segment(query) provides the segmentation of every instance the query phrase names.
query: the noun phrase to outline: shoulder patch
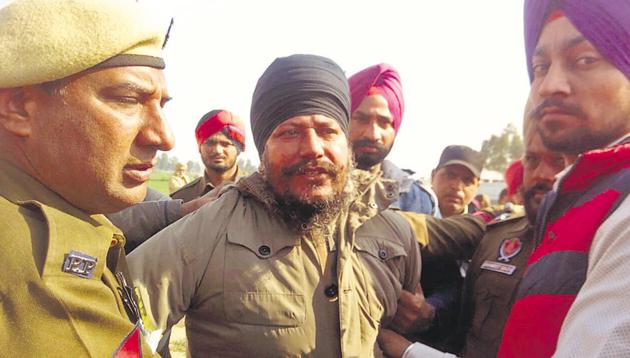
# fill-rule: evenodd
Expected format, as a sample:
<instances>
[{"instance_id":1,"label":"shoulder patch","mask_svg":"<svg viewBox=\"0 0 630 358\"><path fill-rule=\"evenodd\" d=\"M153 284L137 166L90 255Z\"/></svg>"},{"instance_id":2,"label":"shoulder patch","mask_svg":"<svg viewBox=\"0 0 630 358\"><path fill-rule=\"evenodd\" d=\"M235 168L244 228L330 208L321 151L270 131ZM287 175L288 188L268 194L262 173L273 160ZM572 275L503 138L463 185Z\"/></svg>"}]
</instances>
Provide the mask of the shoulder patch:
<instances>
[{"instance_id":1,"label":"shoulder patch","mask_svg":"<svg viewBox=\"0 0 630 358\"><path fill-rule=\"evenodd\" d=\"M492 219L487 225L495 225L506 222L512 221L516 219L519 219L525 216L525 212L523 211L511 211L509 212L504 212L499 214Z\"/></svg>"},{"instance_id":2,"label":"shoulder patch","mask_svg":"<svg viewBox=\"0 0 630 358\"><path fill-rule=\"evenodd\" d=\"M139 325L135 325L133 329L129 333L123 340L118 348L111 357L118 358L142 358L141 339L141 333Z\"/></svg>"}]
</instances>

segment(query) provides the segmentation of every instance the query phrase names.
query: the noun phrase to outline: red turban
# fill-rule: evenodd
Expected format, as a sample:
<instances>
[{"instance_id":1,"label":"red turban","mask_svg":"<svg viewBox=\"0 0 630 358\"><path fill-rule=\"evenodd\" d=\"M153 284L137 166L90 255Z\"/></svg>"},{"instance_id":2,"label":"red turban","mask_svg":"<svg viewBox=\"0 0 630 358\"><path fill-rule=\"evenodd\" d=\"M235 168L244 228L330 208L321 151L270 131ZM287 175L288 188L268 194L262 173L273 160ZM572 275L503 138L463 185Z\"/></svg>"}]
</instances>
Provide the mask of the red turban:
<instances>
[{"instance_id":1,"label":"red turban","mask_svg":"<svg viewBox=\"0 0 630 358\"><path fill-rule=\"evenodd\" d=\"M520 159L514 161L508 165L504 175L507 186L508 191L508 195L511 196L517 193L523 182L523 178L524 172L522 161Z\"/></svg>"},{"instance_id":2,"label":"red turban","mask_svg":"<svg viewBox=\"0 0 630 358\"><path fill-rule=\"evenodd\" d=\"M400 77L397 71L391 66L387 64L379 64L367 68L355 74L348 79L351 95L351 112L354 112L366 96L377 93L380 94L387 100L389 109L393 117L393 121L392 125L396 133L397 133L401 123L404 111L404 101Z\"/></svg>"},{"instance_id":3,"label":"red turban","mask_svg":"<svg viewBox=\"0 0 630 358\"><path fill-rule=\"evenodd\" d=\"M240 118L229 111L223 110L212 110L204 115L199 121L195 130L195 134L198 145L200 145L205 142L208 138L219 132L223 132L227 136L238 144L241 150L245 150L245 130L244 125Z\"/></svg>"}]
</instances>

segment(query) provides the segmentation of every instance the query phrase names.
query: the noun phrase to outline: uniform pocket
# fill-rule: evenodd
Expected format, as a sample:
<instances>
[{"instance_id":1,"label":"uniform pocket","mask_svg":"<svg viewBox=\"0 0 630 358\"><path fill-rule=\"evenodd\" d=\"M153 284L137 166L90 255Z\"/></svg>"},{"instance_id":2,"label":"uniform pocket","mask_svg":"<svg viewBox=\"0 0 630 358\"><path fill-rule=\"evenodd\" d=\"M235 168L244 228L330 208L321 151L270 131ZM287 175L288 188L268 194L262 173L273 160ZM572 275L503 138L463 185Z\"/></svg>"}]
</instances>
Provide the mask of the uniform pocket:
<instances>
[{"instance_id":1,"label":"uniform pocket","mask_svg":"<svg viewBox=\"0 0 630 358\"><path fill-rule=\"evenodd\" d=\"M357 251L371 266L382 267L387 267L389 270L398 274L399 282L402 282L402 278L404 277L404 273L399 270L405 266L400 263L406 261L407 253L403 245L384 238L364 236L359 238L359 243L355 246Z\"/></svg>"},{"instance_id":2,"label":"uniform pocket","mask_svg":"<svg viewBox=\"0 0 630 358\"><path fill-rule=\"evenodd\" d=\"M363 282L365 292L367 292L368 311L371 317L378 321L384 320L385 324L392 318L396 310L396 304L402 290L405 276L405 265L407 254L402 245L382 237L368 236L361 236L358 239L355 249L363 267L368 270L363 270L362 274L366 276Z\"/></svg>"},{"instance_id":3,"label":"uniform pocket","mask_svg":"<svg viewBox=\"0 0 630 358\"><path fill-rule=\"evenodd\" d=\"M284 294L261 292L224 292L224 309L227 320L245 324L284 327L295 327L303 324L305 317L305 307L304 296L299 294Z\"/></svg>"}]
</instances>

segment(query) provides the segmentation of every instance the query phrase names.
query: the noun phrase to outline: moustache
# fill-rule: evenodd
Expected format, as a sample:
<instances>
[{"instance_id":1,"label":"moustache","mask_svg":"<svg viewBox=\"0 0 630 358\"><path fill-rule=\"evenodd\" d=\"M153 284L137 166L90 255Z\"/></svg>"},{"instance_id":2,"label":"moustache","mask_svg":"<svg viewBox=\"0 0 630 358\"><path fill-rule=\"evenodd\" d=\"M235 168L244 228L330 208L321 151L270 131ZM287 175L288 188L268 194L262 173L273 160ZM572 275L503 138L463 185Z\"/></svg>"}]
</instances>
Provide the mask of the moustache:
<instances>
[{"instance_id":1,"label":"moustache","mask_svg":"<svg viewBox=\"0 0 630 358\"><path fill-rule=\"evenodd\" d=\"M539 182L534 185L526 189L524 193L524 198L529 198L533 197L536 192L540 191L546 193L552 190L553 189L552 185L544 182Z\"/></svg>"},{"instance_id":2,"label":"moustache","mask_svg":"<svg viewBox=\"0 0 630 358\"><path fill-rule=\"evenodd\" d=\"M353 147L355 150L362 147L374 147L380 151L385 151L386 149L384 145L380 143L368 140L362 139L364 140L358 140L353 142Z\"/></svg>"},{"instance_id":3,"label":"moustache","mask_svg":"<svg viewBox=\"0 0 630 358\"><path fill-rule=\"evenodd\" d=\"M328 162L322 161L315 161L308 159L286 168L281 169L282 174L286 176L291 176L297 174L304 174L308 170L314 169L316 168L324 173L334 177L338 176L339 169L332 164Z\"/></svg>"},{"instance_id":4,"label":"moustache","mask_svg":"<svg viewBox=\"0 0 630 358\"><path fill-rule=\"evenodd\" d=\"M541 103L529 112L529 117L535 119L539 120L543 115L544 110L551 107L556 108L562 112L573 116L582 118L586 117L585 113L576 105L567 102L557 97L551 97L546 99Z\"/></svg>"}]
</instances>

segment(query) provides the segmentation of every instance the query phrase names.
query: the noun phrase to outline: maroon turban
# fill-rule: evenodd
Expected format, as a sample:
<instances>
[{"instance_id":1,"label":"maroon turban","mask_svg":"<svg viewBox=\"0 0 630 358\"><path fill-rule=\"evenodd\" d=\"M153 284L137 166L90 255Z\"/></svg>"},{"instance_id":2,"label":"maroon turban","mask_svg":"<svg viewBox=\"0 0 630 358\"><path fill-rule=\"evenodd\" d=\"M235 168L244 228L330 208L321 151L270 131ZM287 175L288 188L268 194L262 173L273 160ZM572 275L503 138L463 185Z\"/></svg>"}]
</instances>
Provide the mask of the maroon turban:
<instances>
[{"instance_id":1,"label":"maroon turban","mask_svg":"<svg viewBox=\"0 0 630 358\"><path fill-rule=\"evenodd\" d=\"M400 77L397 71L391 66L387 64L379 64L367 68L355 74L348 79L351 95L351 112L354 112L366 96L374 94L380 94L387 100L389 109L393 117L393 121L392 125L396 133L397 133L401 123L404 111L404 101Z\"/></svg>"},{"instance_id":2,"label":"maroon turban","mask_svg":"<svg viewBox=\"0 0 630 358\"><path fill-rule=\"evenodd\" d=\"M582 34L588 41L592 43L605 58L614 65L630 79L630 1L626 0L526 0L524 15L526 58L531 82L533 78L532 65L532 57L541 32L550 14L557 10L562 11L571 22Z\"/></svg>"}]
</instances>

